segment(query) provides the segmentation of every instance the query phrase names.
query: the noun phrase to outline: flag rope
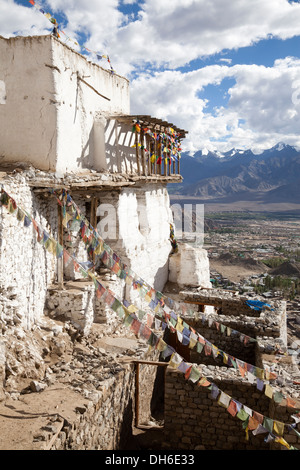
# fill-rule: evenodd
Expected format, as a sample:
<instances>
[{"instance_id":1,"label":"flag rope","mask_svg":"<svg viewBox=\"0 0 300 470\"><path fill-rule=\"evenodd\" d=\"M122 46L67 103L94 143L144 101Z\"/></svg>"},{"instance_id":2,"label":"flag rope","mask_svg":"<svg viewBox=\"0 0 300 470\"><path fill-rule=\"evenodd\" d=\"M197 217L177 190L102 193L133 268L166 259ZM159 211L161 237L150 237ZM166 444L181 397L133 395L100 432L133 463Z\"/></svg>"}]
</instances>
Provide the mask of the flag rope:
<instances>
[{"instance_id":1,"label":"flag rope","mask_svg":"<svg viewBox=\"0 0 300 470\"><path fill-rule=\"evenodd\" d=\"M285 429L295 431L298 436L298 432L294 429L300 420L300 413L292 417L297 421L293 425L284 423L267 417L255 411L231 397L222 391L205 377L201 375L201 371L193 364L188 363L170 346L160 337L155 334L153 330L140 322L134 313L130 312L124 304L108 289L103 286L92 272L85 270L75 258L47 232L41 227L29 213L17 205L16 201L6 192L3 185L1 185L1 192L0 205L4 206L10 214L16 215L18 221L23 223L23 226L28 227L32 225L37 234L37 241L44 246L47 251L58 258L67 256L67 260L72 260L74 264L75 269L81 272L84 277L91 277L95 285L97 298L102 298L107 305L124 321L125 326L130 327L131 331L146 341L150 348L153 348L161 353L164 359L171 356L168 366L183 373L186 379L199 386L209 387L211 391L211 398L217 399L220 406L225 407L230 414L243 422L243 428L246 433L246 440L250 429L254 435L265 433L269 433L264 442L275 441L290 450L299 450L291 445L282 437Z\"/></svg>"}]
</instances>

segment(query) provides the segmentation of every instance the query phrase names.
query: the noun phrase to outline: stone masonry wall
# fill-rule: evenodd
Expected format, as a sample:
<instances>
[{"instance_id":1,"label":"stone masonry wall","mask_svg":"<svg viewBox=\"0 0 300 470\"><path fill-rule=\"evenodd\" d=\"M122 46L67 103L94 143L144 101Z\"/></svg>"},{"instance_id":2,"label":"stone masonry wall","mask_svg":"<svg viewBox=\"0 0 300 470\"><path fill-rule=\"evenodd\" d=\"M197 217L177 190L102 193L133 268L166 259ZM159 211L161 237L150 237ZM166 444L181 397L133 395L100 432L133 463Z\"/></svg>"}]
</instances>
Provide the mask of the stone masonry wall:
<instances>
[{"instance_id":1,"label":"stone masonry wall","mask_svg":"<svg viewBox=\"0 0 300 470\"><path fill-rule=\"evenodd\" d=\"M98 401L90 401L87 407L78 408L77 420L72 423L66 423L52 447L52 450L118 450L124 445L131 434L131 425L134 414L134 366L126 365L123 370L114 377L106 381L102 388Z\"/></svg>"},{"instance_id":2,"label":"stone masonry wall","mask_svg":"<svg viewBox=\"0 0 300 470\"><path fill-rule=\"evenodd\" d=\"M31 223L26 227L23 222L18 221L17 214L9 214L6 208L1 205L0 213L0 317L4 323L8 321L21 323L25 328L29 328L43 316L47 287L56 279L56 259L38 242ZM57 232L57 210L55 201L50 198L44 199L35 196L20 173L4 180L4 189L15 199L17 204L34 217L36 222L55 237Z\"/></svg>"},{"instance_id":3,"label":"stone masonry wall","mask_svg":"<svg viewBox=\"0 0 300 470\"><path fill-rule=\"evenodd\" d=\"M94 399L89 401L86 406L78 408L77 419L71 423L64 423L64 427L58 435L51 449L56 450L124 450L132 434L132 424L135 419L135 396L136 392L135 379L135 363L122 364L118 372L101 384ZM142 364L140 368L139 380L140 384L139 407L139 423L147 423L151 417L151 399L156 378L156 367ZM153 352L150 360L156 360L156 353Z\"/></svg>"},{"instance_id":4,"label":"stone masonry wall","mask_svg":"<svg viewBox=\"0 0 300 470\"><path fill-rule=\"evenodd\" d=\"M231 416L227 410L211 397L211 392L206 387L197 385L187 381L182 373L168 368L166 376L165 397L165 440L169 441L170 445L177 449L212 450L254 450L283 449L277 445L264 443L265 434L254 436L249 430L249 440L246 440L246 434L242 427L242 421L235 417ZM234 377L224 377L220 380L218 368L211 367L209 371L213 377L213 383L219 387L222 391L258 412L274 419L292 423L287 409L283 407L274 408L269 399L255 389L256 387L248 383L242 383ZM295 433L284 434L284 438L289 444L299 447L300 442Z\"/></svg>"}]
</instances>

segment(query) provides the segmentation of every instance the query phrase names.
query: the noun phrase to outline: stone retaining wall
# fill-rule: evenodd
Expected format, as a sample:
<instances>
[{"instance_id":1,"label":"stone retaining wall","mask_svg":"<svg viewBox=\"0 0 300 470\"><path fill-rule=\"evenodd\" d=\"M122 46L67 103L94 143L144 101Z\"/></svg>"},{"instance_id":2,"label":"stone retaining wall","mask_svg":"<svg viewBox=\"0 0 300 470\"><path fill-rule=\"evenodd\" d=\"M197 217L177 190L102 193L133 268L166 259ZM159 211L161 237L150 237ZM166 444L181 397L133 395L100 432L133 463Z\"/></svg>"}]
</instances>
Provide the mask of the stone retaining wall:
<instances>
[{"instance_id":1,"label":"stone retaining wall","mask_svg":"<svg viewBox=\"0 0 300 470\"><path fill-rule=\"evenodd\" d=\"M242 422L237 417L232 417L226 409L219 405L217 401L211 397L211 392L205 387L196 385L187 381L182 373L168 368L166 375L165 398L165 438L173 448L179 449L220 450L255 450L282 449L278 444L268 444L264 442L265 434L255 436L249 430L249 440L246 440L246 434L242 427ZM293 423L286 408L282 407L274 408L272 402L252 385L232 378L219 380L217 368L214 373L211 367L214 378L213 382L224 392L256 411L268 417L286 422ZM294 432L284 433L284 439L291 445L300 447L300 441Z\"/></svg>"},{"instance_id":2,"label":"stone retaining wall","mask_svg":"<svg viewBox=\"0 0 300 470\"><path fill-rule=\"evenodd\" d=\"M70 423L65 422L63 428L52 445L51 450L125 450L132 433L132 426L135 420L135 396L136 392L135 379L135 363L130 363L123 366L121 371L114 376L103 383L98 394L99 398L88 402L87 407L79 407L77 411L77 418L74 422ZM151 418L151 402L154 386L156 379L157 367L146 365L141 365L139 379L140 384L139 403L139 424L147 423ZM153 361L157 358L155 353L150 356Z\"/></svg>"},{"instance_id":3,"label":"stone retaining wall","mask_svg":"<svg viewBox=\"0 0 300 470\"><path fill-rule=\"evenodd\" d=\"M134 365L128 365L114 377L106 382L102 387L101 395L98 401L94 402L90 401L87 407L78 409L77 420L71 423L65 422L62 430L59 434L50 450L117 450L123 447L126 443L132 432L132 422L134 414Z\"/></svg>"}]
</instances>

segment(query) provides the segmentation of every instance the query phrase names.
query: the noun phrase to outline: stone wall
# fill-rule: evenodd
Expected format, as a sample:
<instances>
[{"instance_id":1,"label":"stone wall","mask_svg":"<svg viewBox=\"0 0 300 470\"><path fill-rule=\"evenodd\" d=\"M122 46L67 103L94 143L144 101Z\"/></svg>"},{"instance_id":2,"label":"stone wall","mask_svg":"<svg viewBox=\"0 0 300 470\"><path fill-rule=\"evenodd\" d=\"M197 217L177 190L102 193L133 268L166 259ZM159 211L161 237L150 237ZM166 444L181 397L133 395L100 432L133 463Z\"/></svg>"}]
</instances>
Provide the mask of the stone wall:
<instances>
[{"instance_id":1,"label":"stone wall","mask_svg":"<svg viewBox=\"0 0 300 470\"><path fill-rule=\"evenodd\" d=\"M125 363L115 375L101 383L101 387L98 389L97 398L88 402L86 406L78 408L77 418L71 423L65 423L64 427L58 435L51 449L56 450L125 450L132 435L132 428L136 414L136 398L135 363ZM141 363L139 377L139 424L147 424L151 418L152 407L151 402L156 379L157 367ZM155 361L158 355L154 352L148 359Z\"/></svg>"},{"instance_id":2,"label":"stone wall","mask_svg":"<svg viewBox=\"0 0 300 470\"><path fill-rule=\"evenodd\" d=\"M37 240L32 225L24 226L24 222L18 221L17 214L9 214L6 208L1 205L0 210L1 215L0 220L0 317L3 322L21 322L25 328L29 328L43 316L47 288L56 278L56 260ZM57 232L57 209L55 201L50 198L46 200L35 196L26 183L25 179L20 174L13 177L8 177L5 181L5 190L16 200L17 204L34 217L37 223L56 238Z\"/></svg>"},{"instance_id":3,"label":"stone wall","mask_svg":"<svg viewBox=\"0 0 300 470\"><path fill-rule=\"evenodd\" d=\"M53 450L117 450L123 447L130 437L132 430L132 423L134 415L134 367L129 365L111 379L106 381L102 388L99 399L95 402L90 401L86 407L78 408L77 419L71 423L67 423L59 434L54 444L51 448Z\"/></svg>"},{"instance_id":4,"label":"stone wall","mask_svg":"<svg viewBox=\"0 0 300 470\"><path fill-rule=\"evenodd\" d=\"M268 444L263 441L267 434L254 435L249 430L249 440L246 440L246 435L242 425L242 421L235 417L231 416L227 410L211 397L211 391L206 388L187 381L182 373L168 369L166 375L165 398L165 438L173 448L179 449L202 450L254 450L283 449L277 444ZM210 374L207 378L213 377L213 383L230 396L261 414L271 418L287 422L293 423L286 408L282 407L275 408L268 398L256 390L256 387L248 383L242 383L236 378L223 376L220 381L220 371L216 368L211 368L206 371ZM284 439L291 445L300 447L300 440L292 431L284 434Z\"/></svg>"},{"instance_id":5,"label":"stone wall","mask_svg":"<svg viewBox=\"0 0 300 470\"><path fill-rule=\"evenodd\" d=\"M169 239L170 229L169 225L172 219L167 190L163 185L147 185L147 188L126 188L121 190L101 193L100 204L109 204L116 216L116 238L111 238L102 233L100 214L98 228L105 240L140 277L161 291L168 279L168 266L171 247ZM35 231L18 220L16 214L9 214L6 207L1 206L0 230L1 234L0 249L0 286L1 292L0 313L12 322L12 317L29 327L43 315L48 289L52 289L47 311L55 310L50 299L54 295L57 279L57 259L38 242ZM32 169L11 175L7 174L2 180L5 189L10 196L16 200L17 205L32 215L37 223L57 240L58 212L57 200L47 191L35 193L32 189L32 179L39 177L39 171ZM109 313L92 300L92 294L84 300L83 295L77 293L78 305L73 311L75 322L107 321ZM77 233L64 229L64 245L78 261L87 261L88 257L83 243ZM123 280L108 272L101 277L120 299L135 300L139 301ZM61 315L64 310L68 319L72 310L71 301L66 292L62 292L58 310ZM64 267L65 282L82 281L82 276L74 270L74 264ZM87 200L76 192L73 196L83 215L89 218ZM56 290L56 308L58 306ZM53 174L52 181L57 181ZM94 305L95 311L90 313Z\"/></svg>"},{"instance_id":6,"label":"stone wall","mask_svg":"<svg viewBox=\"0 0 300 470\"><path fill-rule=\"evenodd\" d=\"M286 309L286 301L272 301L270 306L260 310L255 310L246 304L246 300L250 300L246 296L228 292L221 289L192 289L189 291L184 290L180 292L181 301L188 301L195 311L194 317L189 319L195 327L201 329L208 335L208 339L215 337L214 328L206 328L211 324L217 322L232 330L236 330L253 338L259 338L263 347L264 341L275 342L286 348L287 342ZM204 323L202 319L201 309L208 305L212 306L214 310ZM225 340L226 331L223 336ZM259 300L259 296L255 299ZM264 302L266 300L260 299Z\"/></svg>"}]
</instances>

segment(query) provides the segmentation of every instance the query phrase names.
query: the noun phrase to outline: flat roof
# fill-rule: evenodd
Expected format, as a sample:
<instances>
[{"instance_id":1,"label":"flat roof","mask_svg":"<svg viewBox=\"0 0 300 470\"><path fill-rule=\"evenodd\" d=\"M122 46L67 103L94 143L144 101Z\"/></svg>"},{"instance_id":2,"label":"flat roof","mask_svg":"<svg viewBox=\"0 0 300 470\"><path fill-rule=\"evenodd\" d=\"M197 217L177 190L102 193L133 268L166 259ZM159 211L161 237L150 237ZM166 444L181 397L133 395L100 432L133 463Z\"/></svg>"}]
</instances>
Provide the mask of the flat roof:
<instances>
[{"instance_id":1,"label":"flat roof","mask_svg":"<svg viewBox=\"0 0 300 470\"><path fill-rule=\"evenodd\" d=\"M163 131L161 130L167 131L168 128L172 128L178 134L184 138L188 132L188 131L182 129L173 124L163 120L153 117L149 115L139 115L135 114L133 115L116 115L110 117L115 119L119 122L129 124L138 122L146 127L151 128L158 131Z\"/></svg>"}]
</instances>

